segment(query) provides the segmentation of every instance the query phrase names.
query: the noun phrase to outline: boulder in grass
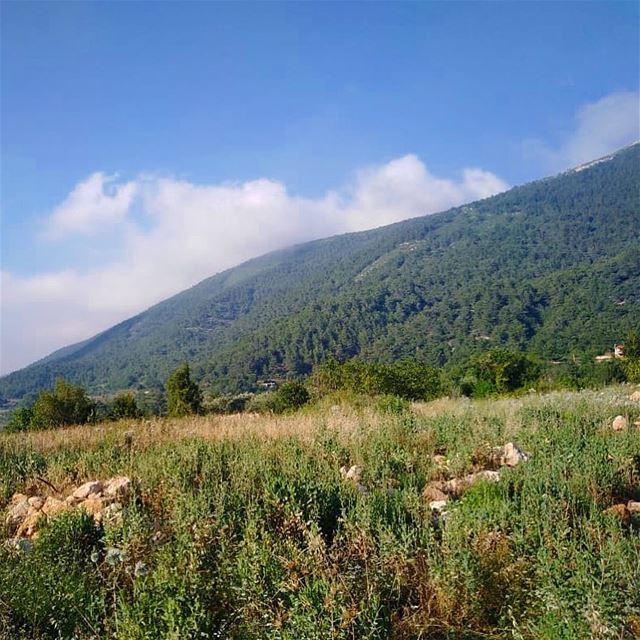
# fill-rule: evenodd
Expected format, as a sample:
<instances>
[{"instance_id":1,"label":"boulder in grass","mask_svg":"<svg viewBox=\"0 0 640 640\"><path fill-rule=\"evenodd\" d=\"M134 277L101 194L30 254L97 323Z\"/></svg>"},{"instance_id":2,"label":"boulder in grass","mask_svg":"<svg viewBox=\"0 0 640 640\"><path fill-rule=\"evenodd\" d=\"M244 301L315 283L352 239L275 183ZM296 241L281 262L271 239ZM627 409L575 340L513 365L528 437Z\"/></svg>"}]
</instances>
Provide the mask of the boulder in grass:
<instances>
[{"instance_id":1,"label":"boulder in grass","mask_svg":"<svg viewBox=\"0 0 640 640\"><path fill-rule=\"evenodd\" d=\"M11 532L17 530L28 515L30 510L30 506L27 497L17 493L12 499L6 517L5 521L8 527Z\"/></svg>"},{"instance_id":2,"label":"boulder in grass","mask_svg":"<svg viewBox=\"0 0 640 640\"><path fill-rule=\"evenodd\" d=\"M509 442L501 447L494 448L492 452L493 461L498 466L508 466L513 467L517 466L520 462L524 462L530 460L530 455L525 452L512 442Z\"/></svg>"},{"instance_id":3,"label":"boulder in grass","mask_svg":"<svg viewBox=\"0 0 640 640\"><path fill-rule=\"evenodd\" d=\"M632 514L640 514L640 502L638 501L631 501L631 500L626 504L628 511Z\"/></svg>"},{"instance_id":4,"label":"boulder in grass","mask_svg":"<svg viewBox=\"0 0 640 640\"><path fill-rule=\"evenodd\" d=\"M77 508L84 510L88 514L93 516L96 522L100 522L102 518L102 513L105 507L105 503L102 498L98 497L93 497L95 498L88 499L82 502Z\"/></svg>"},{"instance_id":5,"label":"boulder in grass","mask_svg":"<svg viewBox=\"0 0 640 640\"><path fill-rule=\"evenodd\" d=\"M429 503L433 502L448 501L448 495L442 490L442 486L444 483L437 481L433 481L428 484L425 488L423 492L423 496Z\"/></svg>"},{"instance_id":6,"label":"boulder in grass","mask_svg":"<svg viewBox=\"0 0 640 640\"><path fill-rule=\"evenodd\" d=\"M362 471L360 467L356 465L349 467L345 466L341 467L340 472L342 479L349 480L355 483L359 483L361 477Z\"/></svg>"},{"instance_id":7,"label":"boulder in grass","mask_svg":"<svg viewBox=\"0 0 640 640\"><path fill-rule=\"evenodd\" d=\"M444 500L438 500L429 502L429 508L433 511L442 512L444 509L448 504L448 500L446 499Z\"/></svg>"},{"instance_id":8,"label":"boulder in grass","mask_svg":"<svg viewBox=\"0 0 640 640\"><path fill-rule=\"evenodd\" d=\"M615 431L621 431L627 428L628 424L628 421L626 417L621 415L617 415L614 419L612 423L612 429Z\"/></svg>"},{"instance_id":9,"label":"boulder in grass","mask_svg":"<svg viewBox=\"0 0 640 640\"><path fill-rule=\"evenodd\" d=\"M62 513L70 510L71 506L64 501L48 496L41 510L47 517L54 517Z\"/></svg>"},{"instance_id":10,"label":"boulder in grass","mask_svg":"<svg viewBox=\"0 0 640 640\"><path fill-rule=\"evenodd\" d=\"M16 533L16 537L29 539L35 536L39 526L39 522L43 515L41 511L34 511L27 516L22 522Z\"/></svg>"},{"instance_id":11,"label":"boulder in grass","mask_svg":"<svg viewBox=\"0 0 640 640\"><path fill-rule=\"evenodd\" d=\"M604 510L603 514L609 515L615 517L620 520L621 524L629 524L631 517L630 511L625 504L620 503L612 506Z\"/></svg>"},{"instance_id":12,"label":"boulder in grass","mask_svg":"<svg viewBox=\"0 0 640 640\"><path fill-rule=\"evenodd\" d=\"M636 390L638 391L634 391L629 398L632 401L636 402L640 402L640 390Z\"/></svg>"},{"instance_id":13,"label":"boulder in grass","mask_svg":"<svg viewBox=\"0 0 640 640\"><path fill-rule=\"evenodd\" d=\"M72 496L79 500L83 500L87 498L90 494L97 494L101 492L103 488L102 482L96 480L94 481L90 481L85 483L79 487L73 492Z\"/></svg>"},{"instance_id":14,"label":"boulder in grass","mask_svg":"<svg viewBox=\"0 0 640 640\"><path fill-rule=\"evenodd\" d=\"M444 491L450 495L460 496L479 481L483 481L496 482L500 480L500 474L498 471L485 470L470 474L469 474L461 478L455 478L444 483Z\"/></svg>"},{"instance_id":15,"label":"boulder in grass","mask_svg":"<svg viewBox=\"0 0 640 640\"><path fill-rule=\"evenodd\" d=\"M130 478L123 476L117 476L106 481L104 484L103 495L111 497L124 497L130 493L132 486Z\"/></svg>"},{"instance_id":16,"label":"boulder in grass","mask_svg":"<svg viewBox=\"0 0 640 640\"><path fill-rule=\"evenodd\" d=\"M44 499L40 496L33 496L29 498L28 499L29 504L33 509L40 510L44 504Z\"/></svg>"}]
</instances>

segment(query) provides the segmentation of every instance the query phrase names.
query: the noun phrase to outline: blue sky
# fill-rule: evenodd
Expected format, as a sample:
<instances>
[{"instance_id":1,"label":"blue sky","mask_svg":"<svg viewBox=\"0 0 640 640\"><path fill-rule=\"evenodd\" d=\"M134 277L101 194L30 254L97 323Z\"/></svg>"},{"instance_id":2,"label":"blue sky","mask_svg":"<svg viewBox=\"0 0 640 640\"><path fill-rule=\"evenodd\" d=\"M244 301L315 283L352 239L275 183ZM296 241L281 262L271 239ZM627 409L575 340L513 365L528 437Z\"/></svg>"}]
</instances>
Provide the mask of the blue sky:
<instances>
[{"instance_id":1,"label":"blue sky","mask_svg":"<svg viewBox=\"0 0 640 640\"><path fill-rule=\"evenodd\" d=\"M3 313L1 371L9 371L72 341L82 339L212 273L270 249L318 236L371 227L485 196L605 153L638 137L638 6L637 2L261 3L151 2L6 2L2 2L1 145ZM55 318L48 333L29 318Z\"/></svg>"}]
</instances>

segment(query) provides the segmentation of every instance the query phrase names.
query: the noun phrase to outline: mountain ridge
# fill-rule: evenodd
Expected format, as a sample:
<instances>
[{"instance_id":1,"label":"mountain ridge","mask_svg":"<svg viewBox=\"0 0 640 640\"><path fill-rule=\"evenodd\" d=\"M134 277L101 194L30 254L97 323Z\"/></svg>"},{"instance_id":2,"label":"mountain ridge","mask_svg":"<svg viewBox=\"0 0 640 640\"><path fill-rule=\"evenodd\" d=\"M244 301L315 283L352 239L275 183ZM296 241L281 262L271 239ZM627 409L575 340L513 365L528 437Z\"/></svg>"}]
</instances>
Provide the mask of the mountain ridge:
<instances>
[{"instance_id":1,"label":"mountain ridge","mask_svg":"<svg viewBox=\"0 0 640 640\"><path fill-rule=\"evenodd\" d=\"M83 384L93 393L160 386L172 367L188 359L197 378L217 390L251 389L262 376L302 375L329 353L344 358L359 355L377 360L412 356L441 364L468 356L489 343L532 349L546 357L558 357L568 348L588 354L636 325L640 310L639 190L640 146L635 143L604 160L517 187L487 199L375 229L325 238L274 251L212 276L89 339L58 350L23 369L0 378L0 397L20 398L50 385L58 375Z\"/></svg>"}]
</instances>

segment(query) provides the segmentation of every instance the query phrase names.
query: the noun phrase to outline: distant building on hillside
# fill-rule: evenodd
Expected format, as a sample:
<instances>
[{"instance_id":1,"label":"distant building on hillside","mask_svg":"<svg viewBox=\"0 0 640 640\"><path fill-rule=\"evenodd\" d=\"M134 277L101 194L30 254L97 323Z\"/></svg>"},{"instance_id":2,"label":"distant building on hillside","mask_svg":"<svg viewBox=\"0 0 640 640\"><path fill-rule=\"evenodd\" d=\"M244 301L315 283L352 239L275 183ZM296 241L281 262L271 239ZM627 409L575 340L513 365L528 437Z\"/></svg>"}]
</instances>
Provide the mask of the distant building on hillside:
<instances>
[{"instance_id":1,"label":"distant building on hillside","mask_svg":"<svg viewBox=\"0 0 640 640\"><path fill-rule=\"evenodd\" d=\"M624 344L615 344L613 351L614 352L608 351L601 355L596 356L595 359L598 362L602 362L611 360L616 359L624 359L625 355Z\"/></svg>"}]
</instances>

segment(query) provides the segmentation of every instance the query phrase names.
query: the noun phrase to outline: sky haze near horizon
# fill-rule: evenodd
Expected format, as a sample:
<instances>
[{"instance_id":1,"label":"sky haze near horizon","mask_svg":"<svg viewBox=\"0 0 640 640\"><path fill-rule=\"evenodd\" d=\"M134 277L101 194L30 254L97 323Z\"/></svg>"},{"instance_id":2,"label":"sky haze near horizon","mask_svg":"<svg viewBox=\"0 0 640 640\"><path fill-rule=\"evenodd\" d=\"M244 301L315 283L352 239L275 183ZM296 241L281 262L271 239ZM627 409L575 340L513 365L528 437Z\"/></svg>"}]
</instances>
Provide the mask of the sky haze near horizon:
<instances>
[{"instance_id":1,"label":"sky haze near horizon","mask_svg":"<svg viewBox=\"0 0 640 640\"><path fill-rule=\"evenodd\" d=\"M2 310L0 373L7 373L70 343L85 339L214 273L271 250L317 237L370 228L469 202L603 155L638 139L639 11L637 2L518 2L330 3L26 2L4 1L1 10L1 98Z\"/></svg>"}]
</instances>

